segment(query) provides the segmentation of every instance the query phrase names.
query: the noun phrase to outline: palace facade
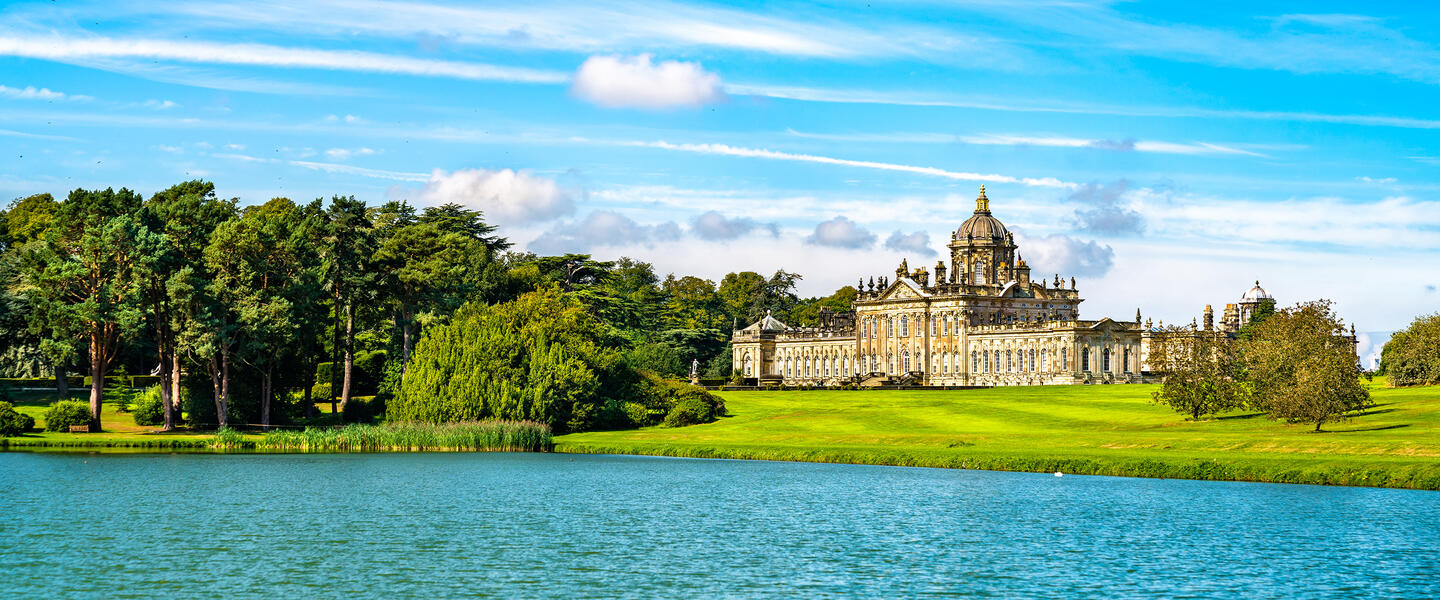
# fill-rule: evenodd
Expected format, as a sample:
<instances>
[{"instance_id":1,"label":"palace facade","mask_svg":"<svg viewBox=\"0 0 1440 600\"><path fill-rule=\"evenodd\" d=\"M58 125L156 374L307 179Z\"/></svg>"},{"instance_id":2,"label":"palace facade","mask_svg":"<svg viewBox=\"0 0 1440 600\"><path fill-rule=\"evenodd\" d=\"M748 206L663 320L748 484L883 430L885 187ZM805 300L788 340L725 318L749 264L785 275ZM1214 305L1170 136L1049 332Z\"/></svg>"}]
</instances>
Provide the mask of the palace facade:
<instances>
[{"instance_id":1,"label":"palace facade","mask_svg":"<svg viewBox=\"0 0 1440 600\"><path fill-rule=\"evenodd\" d=\"M754 383L958 386L1040 385L1143 382L1145 348L1151 329L1137 310L1134 320L1080 319L1081 298L1073 277L1032 280L1030 268L1017 251L1013 234L992 214L982 185L973 215L951 234L948 261L937 261L932 272L923 266L911 269L903 259L893 277L862 281L852 310L839 313L822 311L817 327L791 327L767 314L763 319L732 333L733 365ZM1228 305L1221 329L1236 328L1260 298L1270 299L1257 284L1239 305ZM1207 329L1213 320L1207 305Z\"/></svg>"}]
</instances>

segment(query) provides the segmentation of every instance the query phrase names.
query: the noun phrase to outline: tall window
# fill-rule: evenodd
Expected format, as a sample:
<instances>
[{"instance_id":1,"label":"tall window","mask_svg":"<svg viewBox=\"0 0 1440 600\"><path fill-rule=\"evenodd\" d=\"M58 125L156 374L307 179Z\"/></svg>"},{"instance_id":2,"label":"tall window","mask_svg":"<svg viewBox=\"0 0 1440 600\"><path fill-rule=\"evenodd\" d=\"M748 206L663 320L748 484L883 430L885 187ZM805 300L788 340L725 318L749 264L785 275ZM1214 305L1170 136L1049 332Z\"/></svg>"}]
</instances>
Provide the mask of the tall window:
<instances>
[{"instance_id":1,"label":"tall window","mask_svg":"<svg viewBox=\"0 0 1440 600\"><path fill-rule=\"evenodd\" d=\"M1103 349L1102 358L1102 372L1111 372L1111 361L1112 349L1108 347Z\"/></svg>"},{"instance_id":2,"label":"tall window","mask_svg":"<svg viewBox=\"0 0 1440 600\"><path fill-rule=\"evenodd\" d=\"M1029 351L1029 363L1031 372L1037 372L1036 363L1036 350L1032 348Z\"/></svg>"},{"instance_id":3,"label":"tall window","mask_svg":"<svg viewBox=\"0 0 1440 600\"><path fill-rule=\"evenodd\" d=\"M1128 347L1123 350L1123 355L1122 370L1127 373L1131 371L1130 360L1130 350Z\"/></svg>"},{"instance_id":4,"label":"tall window","mask_svg":"<svg viewBox=\"0 0 1440 600\"><path fill-rule=\"evenodd\" d=\"M972 373L980 373L979 360L978 353L972 350L971 357L972 361L971 370Z\"/></svg>"},{"instance_id":5,"label":"tall window","mask_svg":"<svg viewBox=\"0 0 1440 600\"><path fill-rule=\"evenodd\" d=\"M1088 347L1082 347L1080 356L1081 360L1081 371L1086 372L1090 372L1090 351Z\"/></svg>"},{"instance_id":6,"label":"tall window","mask_svg":"<svg viewBox=\"0 0 1440 600\"><path fill-rule=\"evenodd\" d=\"M982 351L982 367L981 372L988 373L990 372L990 363L991 363L989 351Z\"/></svg>"},{"instance_id":7,"label":"tall window","mask_svg":"<svg viewBox=\"0 0 1440 600\"><path fill-rule=\"evenodd\" d=\"M976 261L973 266L973 283L977 285L986 284L983 263L980 261Z\"/></svg>"},{"instance_id":8,"label":"tall window","mask_svg":"<svg viewBox=\"0 0 1440 600\"><path fill-rule=\"evenodd\" d=\"M744 357L743 361L744 369L744 373L747 378L753 376L752 371L752 360L748 352Z\"/></svg>"},{"instance_id":9,"label":"tall window","mask_svg":"<svg viewBox=\"0 0 1440 600\"><path fill-rule=\"evenodd\" d=\"M1069 371L1068 362L1068 348L1061 348L1061 355L1062 362L1061 371Z\"/></svg>"},{"instance_id":10,"label":"tall window","mask_svg":"<svg viewBox=\"0 0 1440 600\"><path fill-rule=\"evenodd\" d=\"M1043 372L1048 372L1050 368L1048 349L1044 349L1042 348L1040 352L1040 370Z\"/></svg>"},{"instance_id":11,"label":"tall window","mask_svg":"<svg viewBox=\"0 0 1440 600\"><path fill-rule=\"evenodd\" d=\"M908 316L902 316L900 320L900 337L907 337L908 335L909 323Z\"/></svg>"}]
</instances>

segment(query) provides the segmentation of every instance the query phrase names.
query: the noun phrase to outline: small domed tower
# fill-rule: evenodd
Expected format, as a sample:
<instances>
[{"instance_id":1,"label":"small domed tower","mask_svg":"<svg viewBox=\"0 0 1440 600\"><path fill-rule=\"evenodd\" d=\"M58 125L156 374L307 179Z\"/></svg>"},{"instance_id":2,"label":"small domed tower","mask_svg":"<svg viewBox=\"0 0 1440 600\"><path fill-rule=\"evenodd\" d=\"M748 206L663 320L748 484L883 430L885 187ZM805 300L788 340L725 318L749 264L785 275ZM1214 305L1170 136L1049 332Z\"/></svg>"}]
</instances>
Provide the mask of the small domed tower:
<instances>
[{"instance_id":1,"label":"small domed tower","mask_svg":"<svg viewBox=\"0 0 1440 600\"><path fill-rule=\"evenodd\" d=\"M1255 285L1244 293L1238 305L1239 313L1239 322L1242 326L1249 323L1258 309L1263 304L1268 304L1272 309L1276 300L1265 290L1260 285L1257 279Z\"/></svg>"},{"instance_id":2,"label":"small domed tower","mask_svg":"<svg viewBox=\"0 0 1440 600\"><path fill-rule=\"evenodd\" d=\"M948 246L951 251L951 270L957 282L969 285L1001 285L1014 279L1015 257L1016 246L1012 235L999 220L991 215L984 185L982 185L976 200L976 211L952 235L952 239Z\"/></svg>"}]
</instances>

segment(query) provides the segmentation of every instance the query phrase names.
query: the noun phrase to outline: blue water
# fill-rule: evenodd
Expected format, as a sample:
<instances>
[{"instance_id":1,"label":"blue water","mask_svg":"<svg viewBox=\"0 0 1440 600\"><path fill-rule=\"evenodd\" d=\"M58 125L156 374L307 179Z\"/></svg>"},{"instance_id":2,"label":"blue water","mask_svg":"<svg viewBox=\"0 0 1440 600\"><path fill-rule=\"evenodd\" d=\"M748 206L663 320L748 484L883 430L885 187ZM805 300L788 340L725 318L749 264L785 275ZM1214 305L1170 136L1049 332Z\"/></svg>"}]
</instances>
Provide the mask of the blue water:
<instances>
[{"instance_id":1,"label":"blue water","mask_svg":"<svg viewBox=\"0 0 1440 600\"><path fill-rule=\"evenodd\" d=\"M534 454L134 455L0 453L0 593L7 597L517 597L995 597L1432 598L1440 596L1440 492L1113 478L839 465Z\"/></svg>"}]
</instances>

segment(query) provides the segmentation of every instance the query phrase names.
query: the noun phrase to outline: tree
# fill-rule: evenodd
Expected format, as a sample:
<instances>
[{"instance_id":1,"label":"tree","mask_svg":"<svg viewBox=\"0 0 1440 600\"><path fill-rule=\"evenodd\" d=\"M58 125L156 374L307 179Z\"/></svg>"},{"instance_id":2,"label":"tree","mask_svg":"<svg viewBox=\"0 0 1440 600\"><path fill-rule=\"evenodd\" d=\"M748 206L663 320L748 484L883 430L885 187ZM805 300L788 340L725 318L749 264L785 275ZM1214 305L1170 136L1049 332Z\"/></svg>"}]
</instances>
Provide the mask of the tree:
<instances>
[{"instance_id":1,"label":"tree","mask_svg":"<svg viewBox=\"0 0 1440 600\"><path fill-rule=\"evenodd\" d=\"M1359 382L1354 343L1345 334L1343 322L1334 314L1331 301L1323 300L1302 303L1276 312L1256 328L1254 337L1243 345L1243 360L1251 381L1253 406L1268 411L1272 418L1295 422L1313 422L1318 433L1324 423L1341 419L1349 412L1362 410L1370 405L1369 394Z\"/></svg>"},{"instance_id":2,"label":"tree","mask_svg":"<svg viewBox=\"0 0 1440 600\"><path fill-rule=\"evenodd\" d=\"M1388 377L1389 386L1427 385L1440 383L1440 313L1416 317L1406 329L1394 333L1382 350L1381 366Z\"/></svg>"},{"instance_id":3,"label":"tree","mask_svg":"<svg viewBox=\"0 0 1440 600\"><path fill-rule=\"evenodd\" d=\"M332 351L335 355L333 363L344 363L339 382L332 379L332 389L337 383L341 389L340 410L344 409L351 397L354 371L354 348L357 307L374 294L374 274L369 263L374 252L373 225L368 216L365 203L352 197L333 196L324 214L325 224L322 252L325 261L326 285L331 295L334 324Z\"/></svg>"},{"instance_id":4,"label":"tree","mask_svg":"<svg viewBox=\"0 0 1440 600\"><path fill-rule=\"evenodd\" d=\"M201 343L205 337L196 320L209 312L202 310L209 281L204 254L213 232L223 223L235 217L238 200L217 198L213 183L193 179L155 193L141 208L141 219L150 230L160 234L159 243L144 247L148 258L138 275L154 333L160 366L161 390L165 430L173 429L181 395L182 354L197 355L198 362L209 363L209 355L192 345Z\"/></svg>"},{"instance_id":5,"label":"tree","mask_svg":"<svg viewBox=\"0 0 1440 600\"><path fill-rule=\"evenodd\" d=\"M795 288L797 282L802 279L801 275L778 269L769 279L750 271L727 274L720 284L718 294L724 303L728 316L741 327L757 321L769 311L782 320L791 319L790 313L800 303Z\"/></svg>"},{"instance_id":6,"label":"tree","mask_svg":"<svg viewBox=\"0 0 1440 600\"><path fill-rule=\"evenodd\" d=\"M456 313L449 324L432 328L416 347L410 372L388 409L389 420L439 422L487 419L519 419L546 422L559 431L583 430L595 426L607 401L604 394L624 388L627 375L621 353L608 338L607 328L587 312L579 302L553 288L528 293L512 302L497 305L469 304Z\"/></svg>"},{"instance_id":7,"label":"tree","mask_svg":"<svg viewBox=\"0 0 1440 600\"><path fill-rule=\"evenodd\" d=\"M1163 384L1153 394L1154 401L1165 404L1195 420L1245 405L1247 391L1243 381L1235 344L1216 331L1194 331L1186 327L1172 326L1154 334L1149 345L1148 364L1161 378Z\"/></svg>"},{"instance_id":8,"label":"tree","mask_svg":"<svg viewBox=\"0 0 1440 600\"><path fill-rule=\"evenodd\" d=\"M391 201L377 208L372 214L376 250L373 259L383 303L387 305L400 336L401 356L400 368L402 379L407 370L414 343L424 322L444 321L456 308L493 286L486 278L498 275L493 266L495 256L512 245L503 237L493 234L496 228L484 222L482 213L453 203L435 207L428 207L418 214L408 203Z\"/></svg>"},{"instance_id":9,"label":"tree","mask_svg":"<svg viewBox=\"0 0 1440 600\"><path fill-rule=\"evenodd\" d=\"M147 260L137 249L152 245L151 234L136 218L142 199L131 190L76 190L60 205L43 247L35 248L26 259L26 291L31 298L34 320L49 331L57 346L64 346L72 336L80 338L87 348L92 381L90 393L91 429L98 432L106 374L119 349L121 340L135 332L142 320L136 276L137 262Z\"/></svg>"},{"instance_id":10,"label":"tree","mask_svg":"<svg viewBox=\"0 0 1440 600\"><path fill-rule=\"evenodd\" d=\"M276 198L263 205L247 208L239 219L226 222L217 229L207 250L207 259L216 263L217 283L227 304L232 306L244 351L238 357L258 370L261 376L261 397L260 420L263 425L271 424L272 405L275 394L275 373L287 351L298 342L306 313L315 311L320 306L321 294L318 272L310 267L315 264L317 254L312 242L314 225L293 202L285 198ZM237 265L232 269L228 268L226 256L232 254Z\"/></svg>"},{"instance_id":11,"label":"tree","mask_svg":"<svg viewBox=\"0 0 1440 600\"><path fill-rule=\"evenodd\" d=\"M661 286L662 294L665 299L664 311L665 322L670 328L685 329L727 329L730 325L723 309L723 304L713 281L691 276L677 278L672 274L665 279Z\"/></svg>"},{"instance_id":12,"label":"tree","mask_svg":"<svg viewBox=\"0 0 1440 600\"><path fill-rule=\"evenodd\" d=\"M858 295L857 289L852 286L843 286L831 295L823 298L812 298L801 301L790 314L794 322L789 324L800 326L814 326L819 325L819 317L821 309L826 309L835 313L850 311Z\"/></svg>"}]
</instances>

